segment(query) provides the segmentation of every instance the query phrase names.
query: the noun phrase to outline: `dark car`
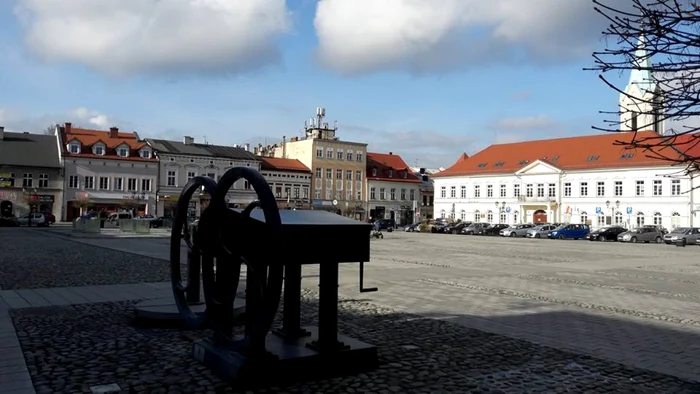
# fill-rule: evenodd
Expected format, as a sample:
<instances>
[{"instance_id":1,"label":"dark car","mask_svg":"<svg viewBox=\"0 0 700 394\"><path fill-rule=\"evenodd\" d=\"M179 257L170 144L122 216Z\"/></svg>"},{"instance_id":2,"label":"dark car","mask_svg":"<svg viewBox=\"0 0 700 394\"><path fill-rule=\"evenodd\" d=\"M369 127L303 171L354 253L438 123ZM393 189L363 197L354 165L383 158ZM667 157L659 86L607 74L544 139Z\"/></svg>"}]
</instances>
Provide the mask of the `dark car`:
<instances>
[{"instance_id":1,"label":"dark car","mask_svg":"<svg viewBox=\"0 0 700 394\"><path fill-rule=\"evenodd\" d=\"M381 229L387 229L391 228L391 229L395 228L395 224L394 220L390 219L379 219L374 223L379 222L380 228Z\"/></svg>"},{"instance_id":2,"label":"dark car","mask_svg":"<svg viewBox=\"0 0 700 394\"><path fill-rule=\"evenodd\" d=\"M407 232L418 232L421 230L419 229L420 223L415 223L404 227L404 231Z\"/></svg>"},{"instance_id":3,"label":"dark car","mask_svg":"<svg viewBox=\"0 0 700 394\"><path fill-rule=\"evenodd\" d=\"M584 238L593 241L617 241L618 235L627 231L627 229L619 226L611 226L609 227L605 227L594 231L587 234Z\"/></svg>"},{"instance_id":4,"label":"dark car","mask_svg":"<svg viewBox=\"0 0 700 394\"><path fill-rule=\"evenodd\" d=\"M442 232L452 234L461 234L463 229L470 225L472 223L470 222L461 222L457 223L446 226Z\"/></svg>"},{"instance_id":5,"label":"dark car","mask_svg":"<svg viewBox=\"0 0 700 394\"><path fill-rule=\"evenodd\" d=\"M476 228L474 231L474 235L491 236L495 236L499 235L500 230L501 230L506 228L510 226L507 224L492 224L488 226Z\"/></svg>"},{"instance_id":6,"label":"dark car","mask_svg":"<svg viewBox=\"0 0 700 394\"><path fill-rule=\"evenodd\" d=\"M45 217L48 222L48 223L52 224L56 222L56 220L55 215L49 212L45 212L43 213Z\"/></svg>"},{"instance_id":7,"label":"dark car","mask_svg":"<svg viewBox=\"0 0 700 394\"><path fill-rule=\"evenodd\" d=\"M474 235L475 231L481 228L486 227L490 224L488 223L473 223L469 225L462 229L462 233L465 234L470 235Z\"/></svg>"}]
</instances>

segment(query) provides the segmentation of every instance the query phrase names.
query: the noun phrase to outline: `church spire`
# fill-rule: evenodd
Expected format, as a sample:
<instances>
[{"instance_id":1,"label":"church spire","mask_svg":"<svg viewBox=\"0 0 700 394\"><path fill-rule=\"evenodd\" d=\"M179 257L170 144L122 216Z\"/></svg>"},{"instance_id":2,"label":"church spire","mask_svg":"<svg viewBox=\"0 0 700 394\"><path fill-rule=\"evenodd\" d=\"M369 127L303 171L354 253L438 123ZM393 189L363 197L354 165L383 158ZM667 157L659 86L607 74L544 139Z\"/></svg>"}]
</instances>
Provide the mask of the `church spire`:
<instances>
[{"instance_id":1,"label":"church spire","mask_svg":"<svg viewBox=\"0 0 700 394\"><path fill-rule=\"evenodd\" d=\"M651 57L648 53L647 48L647 41L643 32L639 37L635 52L634 63L635 68L631 69L629 84L630 86L635 85L637 86L642 94L649 92L655 92L656 85L653 78Z\"/></svg>"}]
</instances>

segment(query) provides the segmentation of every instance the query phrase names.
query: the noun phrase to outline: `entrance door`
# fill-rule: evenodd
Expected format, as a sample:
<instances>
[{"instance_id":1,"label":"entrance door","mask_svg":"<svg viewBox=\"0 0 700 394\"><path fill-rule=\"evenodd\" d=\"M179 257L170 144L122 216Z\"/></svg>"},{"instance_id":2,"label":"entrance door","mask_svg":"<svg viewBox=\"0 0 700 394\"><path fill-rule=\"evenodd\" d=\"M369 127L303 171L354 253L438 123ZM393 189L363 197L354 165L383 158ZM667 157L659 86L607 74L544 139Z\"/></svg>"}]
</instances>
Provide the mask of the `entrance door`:
<instances>
[{"instance_id":1,"label":"entrance door","mask_svg":"<svg viewBox=\"0 0 700 394\"><path fill-rule=\"evenodd\" d=\"M533 222L536 223L546 223L547 221L547 215L545 211L543 210L537 210L533 215Z\"/></svg>"}]
</instances>

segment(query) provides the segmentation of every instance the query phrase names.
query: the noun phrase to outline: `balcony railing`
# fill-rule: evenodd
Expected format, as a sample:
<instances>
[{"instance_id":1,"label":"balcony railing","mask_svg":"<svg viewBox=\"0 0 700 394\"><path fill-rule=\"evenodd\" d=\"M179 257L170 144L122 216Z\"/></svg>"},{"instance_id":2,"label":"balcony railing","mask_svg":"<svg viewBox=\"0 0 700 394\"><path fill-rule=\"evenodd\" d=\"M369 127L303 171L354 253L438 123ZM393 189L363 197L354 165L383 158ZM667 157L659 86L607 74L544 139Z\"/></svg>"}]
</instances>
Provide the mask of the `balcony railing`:
<instances>
[{"instance_id":1,"label":"balcony railing","mask_svg":"<svg viewBox=\"0 0 700 394\"><path fill-rule=\"evenodd\" d=\"M534 197L536 196L530 197L529 197L522 195L518 196L518 201L521 202L556 202L556 198L554 197Z\"/></svg>"}]
</instances>

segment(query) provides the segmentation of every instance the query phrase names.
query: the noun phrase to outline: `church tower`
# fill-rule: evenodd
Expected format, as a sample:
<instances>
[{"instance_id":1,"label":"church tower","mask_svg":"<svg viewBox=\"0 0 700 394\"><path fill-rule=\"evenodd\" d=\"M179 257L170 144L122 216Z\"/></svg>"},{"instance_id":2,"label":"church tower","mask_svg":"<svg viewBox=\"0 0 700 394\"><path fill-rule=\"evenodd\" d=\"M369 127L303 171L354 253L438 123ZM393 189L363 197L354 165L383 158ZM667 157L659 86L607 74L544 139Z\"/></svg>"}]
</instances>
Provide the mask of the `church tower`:
<instances>
[{"instance_id":1,"label":"church tower","mask_svg":"<svg viewBox=\"0 0 700 394\"><path fill-rule=\"evenodd\" d=\"M631 71L629 81L624 91L625 94L621 94L619 99L620 121L619 130L624 131L643 131L652 130L664 136L665 132L664 122L661 118L663 107L663 93L656 82L651 69L652 65L651 58L647 52L645 35L640 35L635 53L635 62L637 67Z\"/></svg>"}]
</instances>

